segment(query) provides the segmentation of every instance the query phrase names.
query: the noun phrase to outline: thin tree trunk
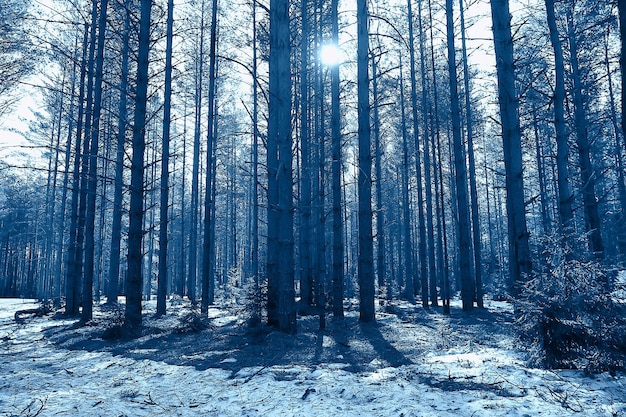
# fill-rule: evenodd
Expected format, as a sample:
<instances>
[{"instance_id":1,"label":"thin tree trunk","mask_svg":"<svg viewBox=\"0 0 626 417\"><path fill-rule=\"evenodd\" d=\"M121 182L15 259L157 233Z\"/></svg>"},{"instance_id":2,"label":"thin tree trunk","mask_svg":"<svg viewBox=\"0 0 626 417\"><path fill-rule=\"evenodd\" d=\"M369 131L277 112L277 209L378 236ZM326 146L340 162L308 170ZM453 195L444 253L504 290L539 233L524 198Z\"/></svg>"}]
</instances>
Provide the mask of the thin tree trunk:
<instances>
[{"instance_id":1,"label":"thin tree trunk","mask_svg":"<svg viewBox=\"0 0 626 417\"><path fill-rule=\"evenodd\" d=\"M570 49L570 58L574 112L574 122L575 126L582 186L583 202L586 221L586 227L589 237L590 249L596 259L600 260L604 259L604 247L601 232L601 223L595 189L596 179L590 156L590 144L587 129L588 125L585 108L585 101L578 59L578 47L577 36L574 30L572 12L569 6L567 12L568 37Z\"/></svg>"},{"instance_id":2,"label":"thin tree trunk","mask_svg":"<svg viewBox=\"0 0 626 417\"><path fill-rule=\"evenodd\" d=\"M424 33L422 19L422 0L418 1L418 19L419 31L418 35L420 47L420 64L422 95L421 100L422 101L424 130L424 181L426 205L426 221L428 252L428 276L430 303L434 306L438 306L437 280L436 269L435 242L433 207L433 199L431 169L431 157L429 136L428 132L430 104L428 94L426 71L426 61L424 41Z\"/></svg>"},{"instance_id":3,"label":"thin tree trunk","mask_svg":"<svg viewBox=\"0 0 626 417\"><path fill-rule=\"evenodd\" d=\"M341 165L342 161L341 146L342 140L340 118L340 83L339 64L331 67L331 106L332 166L332 202L333 224L332 228L333 234L332 276L333 290L333 317L338 318L343 318L343 283L344 279L343 268L344 251L343 230L343 222L341 210L341 176L342 172ZM333 44L338 45L339 40L338 17L338 0L331 0L331 19Z\"/></svg>"},{"instance_id":4,"label":"thin tree trunk","mask_svg":"<svg viewBox=\"0 0 626 417\"><path fill-rule=\"evenodd\" d=\"M319 329L323 331L326 327L326 263L325 212L325 181L324 177L325 173L325 117L324 76L320 61L318 59L318 92L319 104L318 108L319 116L319 122L316 136L317 136L318 145L316 155L317 174L316 183L316 228L315 232L316 246L315 253L317 257L316 280L317 278L316 293L316 301L319 317ZM321 46L321 29L322 25L320 16L318 36L318 46Z\"/></svg>"},{"instance_id":5,"label":"thin tree trunk","mask_svg":"<svg viewBox=\"0 0 626 417\"><path fill-rule=\"evenodd\" d=\"M101 0L98 24L97 53L96 61L93 112L93 120L91 124L91 139L89 155L89 169L87 187L85 242L85 258L82 301L83 307L81 321L86 322L92 319L93 313L93 291L95 251L95 227L96 193L98 179L97 174L101 110L102 106L102 95L103 71L108 0Z\"/></svg>"},{"instance_id":6,"label":"thin tree trunk","mask_svg":"<svg viewBox=\"0 0 626 417\"><path fill-rule=\"evenodd\" d=\"M84 130L84 139L82 145L82 149L80 169L78 216L76 239L75 266L76 280L75 284L77 300L80 299L80 304L85 302L85 275L92 272L87 272L85 252L85 237L87 221L88 188L89 184L90 171L89 164L91 160L90 155L90 142L92 134L93 110L94 103L93 99L94 89L94 64L96 48L97 10L97 2L93 0L92 15L90 30L89 52L87 64L87 94L85 111ZM89 290L89 298L91 298L91 290ZM89 304L86 311L90 310Z\"/></svg>"},{"instance_id":7,"label":"thin tree trunk","mask_svg":"<svg viewBox=\"0 0 626 417\"><path fill-rule=\"evenodd\" d=\"M407 11L409 34L410 68L411 92L411 99L413 130L415 145L416 171L417 182L418 208L418 260L420 267L421 297L423 307L428 309L428 302L429 298L428 289L428 278L427 245L424 206L424 195L422 177L422 173L421 150L419 134L419 121L417 103L417 86L415 64L415 55L412 4L412 0L407 0Z\"/></svg>"},{"instance_id":8,"label":"thin tree trunk","mask_svg":"<svg viewBox=\"0 0 626 417\"><path fill-rule=\"evenodd\" d=\"M185 261L186 257L185 244L187 242L186 233L186 225L187 221L186 210L186 179L187 165L186 161L187 130L187 102L185 98L183 125L183 141L181 178L180 191L181 195L180 200L180 235L179 270L180 279L178 283L178 293L182 299L185 293L185 280L186 272L188 269Z\"/></svg>"},{"instance_id":9,"label":"thin tree trunk","mask_svg":"<svg viewBox=\"0 0 626 417\"><path fill-rule=\"evenodd\" d=\"M371 194L372 180L371 176L372 166L369 93L368 56L369 52L368 13L367 0L357 0L357 72L358 106L358 239L358 275L360 291L360 322L370 322L375 320L374 300L375 292L373 264L372 209L371 204Z\"/></svg>"},{"instance_id":10,"label":"thin tree trunk","mask_svg":"<svg viewBox=\"0 0 626 417\"><path fill-rule=\"evenodd\" d=\"M55 281L54 286L55 290L53 297L55 307L60 305L62 292L61 285L61 278L63 258L63 248L66 218L66 213L67 197L69 181L69 172L71 160L72 138L74 123L74 101L76 84L75 80L77 69L78 58L73 60L72 76L72 84L71 89L67 132L63 181L61 203L61 208L58 214L59 218L58 222L60 231L58 235L57 242L58 253L55 266ZM77 35L75 50L78 51L78 37Z\"/></svg>"},{"instance_id":11,"label":"thin tree trunk","mask_svg":"<svg viewBox=\"0 0 626 417\"><path fill-rule=\"evenodd\" d=\"M253 60L252 64L253 72L253 150L253 179L252 234L252 251L251 255L252 271L254 278L254 290L256 301L254 308L253 324L260 323L261 317L261 303L259 267L259 186L258 163L259 141L258 120L258 97L257 74L258 68L257 45L257 23L256 2L252 2L253 49Z\"/></svg>"},{"instance_id":12,"label":"thin tree trunk","mask_svg":"<svg viewBox=\"0 0 626 417\"><path fill-rule=\"evenodd\" d=\"M208 296L208 302L211 306L214 302L215 286L216 253L215 236L216 202L217 181L216 176L217 164L216 159L218 130L218 122L219 118L217 101L216 97L214 106L215 112L212 123L213 136L215 139L212 144L212 150L210 154L211 168L210 174L211 182L211 189L209 209L209 245L208 247L209 251L206 255L209 259L209 270L208 275L209 279ZM216 77L219 72L216 61L215 73Z\"/></svg>"},{"instance_id":13,"label":"thin tree trunk","mask_svg":"<svg viewBox=\"0 0 626 417\"><path fill-rule=\"evenodd\" d=\"M537 169L539 186L541 203L541 236L551 235L550 218L548 208L548 198L545 169L545 163L543 159L544 152L542 148L539 130L539 120L534 107L531 111L532 119L532 123L535 142L535 151L537 163Z\"/></svg>"},{"instance_id":14,"label":"thin tree trunk","mask_svg":"<svg viewBox=\"0 0 626 417\"><path fill-rule=\"evenodd\" d=\"M554 0L545 0L547 15L547 19L552 47L554 51L555 65L554 112L554 120L556 136L557 152L556 159L559 202L559 213L561 232L567 239L571 239L573 231L573 212L572 205L573 195L571 191L569 183L568 160L569 149L565 118L564 104L566 91L565 88L565 72L563 50L556 23Z\"/></svg>"},{"instance_id":15,"label":"thin tree trunk","mask_svg":"<svg viewBox=\"0 0 626 417\"><path fill-rule=\"evenodd\" d=\"M66 286L65 290L66 298L66 304L65 313L68 315L76 315L79 311L79 278L81 265L77 262L78 244L78 227L79 191L81 159L81 151L83 135L83 122L84 110L83 101L85 92L87 67L87 55L89 26L85 24L84 30L79 93L78 101L79 105L79 111L77 121L77 131L76 135L72 185L72 194L70 220L69 245L67 257Z\"/></svg>"},{"instance_id":16,"label":"thin tree trunk","mask_svg":"<svg viewBox=\"0 0 626 417\"><path fill-rule=\"evenodd\" d=\"M122 208L124 181L123 175L124 169L124 153L126 140L128 83L129 61L130 12L128 8L130 5L130 0L125 0L126 12L124 25L120 82L120 98L118 110L118 127L116 161L114 192L113 209L112 230L110 251L109 274L109 281L107 293L107 303L116 305L119 292L120 274L120 258L123 206Z\"/></svg>"},{"instance_id":17,"label":"thin tree trunk","mask_svg":"<svg viewBox=\"0 0 626 417\"><path fill-rule=\"evenodd\" d=\"M622 91L622 137L626 139L626 0L617 0L617 8L619 12L619 35L621 43L620 44L620 56L619 63L621 71ZM624 140L624 146L626 149L626 140Z\"/></svg>"},{"instance_id":18,"label":"thin tree trunk","mask_svg":"<svg viewBox=\"0 0 626 417\"><path fill-rule=\"evenodd\" d=\"M196 283L198 268L197 254L198 228L199 194L200 148L200 142L202 107L203 80L204 64L204 22L205 2L203 0L201 7L201 15L200 38L198 61L196 65L197 76L196 80L195 105L195 119L192 172L191 200L190 209L191 212L189 236L189 252L187 286L187 295L194 306L196 302Z\"/></svg>"},{"instance_id":19,"label":"thin tree trunk","mask_svg":"<svg viewBox=\"0 0 626 417\"><path fill-rule=\"evenodd\" d=\"M312 283L313 282L311 240L311 203L312 199L311 188L311 152L309 120L310 116L309 103L310 99L309 74L309 45L310 41L309 0L302 0L301 4L302 26L302 40L300 48L301 61L300 76L300 132L301 154L300 197L299 199L300 215L299 251L300 255L300 293L302 309L305 310L313 304Z\"/></svg>"},{"instance_id":20,"label":"thin tree trunk","mask_svg":"<svg viewBox=\"0 0 626 417\"><path fill-rule=\"evenodd\" d=\"M469 166L469 180L471 203L472 235L473 241L475 297L479 308L484 308L483 298L482 257L482 252L480 220L478 206L478 196L476 180L476 172L474 150L473 112L471 104L471 96L469 66L467 54L465 22L463 0L459 0L462 43L462 52L465 96L466 118L467 142L467 150Z\"/></svg>"},{"instance_id":21,"label":"thin tree trunk","mask_svg":"<svg viewBox=\"0 0 626 417\"><path fill-rule=\"evenodd\" d=\"M204 208L204 226L202 272L202 293L201 312L204 314L208 312L210 282L212 278L210 274L211 250L211 241L212 217L211 213L212 195L212 184L215 180L212 175L213 157L213 153L216 131L214 130L215 110L216 83L217 33L217 12L218 0L213 0L212 5L211 26L209 54L209 76L207 134L207 151L206 180Z\"/></svg>"},{"instance_id":22,"label":"thin tree trunk","mask_svg":"<svg viewBox=\"0 0 626 417\"><path fill-rule=\"evenodd\" d=\"M157 296L157 316L166 314L166 303L168 276L168 245L169 181L169 166L171 111L172 81L173 18L173 14L174 4L173 0L168 0L167 13L166 46L165 81L163 126L162 149L160 196L159 259Z\"/></svg>"},{"instance_id":23,"label":"thin tree trunk","mask_svg":"<svg viewBox=\"0 0 626 417\"><path fill-rule=\"evenodd\" d=\"M61 129L64 105L64 93L59 100L58 115L58 121L55 125L51 139L51 152L50 159L54 153L54 162L52 167L48 174L48 182L50 185L50 204L45 206L49 209L48 221L50 225L54 225L56 220L56 199L60 153ZM60 259L61 253L61 244L53 249L53 241L56 241L54 228L50 227L50 231L47 232L46 241L46 265L45 270L44 293L46 298L53 298L57 281L57 277L60 284L60 275L53 275L55 271L52 265L56 263L56 259ZM64 70L61 86L61 91L65 90L65 72ZM58 233L62 235L63 228L59 228ZM56 249L56 255L52 254Z\"/></svg>"},{"instance_id":24,"label":"thin tree trunk","mask_svg":"<svg viewBox=\"0 0 626 417\"><path fill-rule=\"evenodd\" d=\"M461 289L462 308L467 311L473 307L473 301L475 297L475 286L470 268L471 260L471 229L469 207L467 173L463 140L461 136L461 118L458 94L455 45L454 44L454 25L452 0L446 0L447 40L449 80L451 103L452 131L454 150L455 179L457 187L458 233Z\"/></svg>"},{"instance_id":25,"label":"thin tree trunk","mask_svg":"<svg viewBox=\"0 0 626 417\"><path fill-rule=\"evenodd\" d=\"M382 157L383 153L380 138L379 95L377 66L376 57L372 54L371 60L372 68L373 113L374 125L375 170L376 184L375 195L376 193L376 216L377 220L376 227L377 253L377 265L376 269L379 292L379 297L382 299L381 295L387 278L387 272L385 254L386 241L385 230L385 212L383 207L382 186L383 188L382 167Z\"/></svg>"},{"instance_id":26,"label":"thin tree trunk","mask_svg":"<svg viewBox=\"0 0 626 417\"><path fill-rule=\"evenodd\" d=\"M402 150L401 189L403 214L402 219L402 235L405 263L405 289L404 296L410 303L414 303L415 286L413 264L413 248L411 234L411 218L409 196L408 174L409 159L408 138L405 108L404 87L402 65L402 58L400 55L400 96L401 118L402 140Z\"/></svg>"},{"instance_id":27,"label":"thin tree trunk","mask_svg":"<svg viewBox=\"0 0 626 417\"><path fill-rule=\"evenodd\" d=\"M611 116L611 120L614 134L615 146L615 160L617 168L617 182L618 194L620 205L620 212L618 216L617 245L622 257L626 256L626 224L625 220L626 212L626 188L623 155L620 145L620 130L618 126L618 122L612 78L612 76L609 59L609 49L608 32L605 38L605 66L607 73L607 80L609 95L609 101Z\"/></svg>"},{"instance_id":28,"label":"thin tree trunk","mask_svg":"<svg viewBox=\"0 0 626 417\"><path fill-rule=\"evenodd\" d=\"M442 265L442 275L441 279L442 293L442 299L444 314L450 314L450 293L449 270L448 249L447 238L448 240L444 193L443 167L442 147L440 134L439 103L439 96L437 83L436 64L434 46L433 26L431 23L430 28L430 64L431 62L434 113L433 111L434 123L434 138L437 154L437 179L436 181L439 185L440 193L436 193L439 197L439 212L440 225L438 232L438 239L440 242L440 257ZM429 11L429 21L433 23L431 0L428 1Z\"/></svg>"}]
</instances>

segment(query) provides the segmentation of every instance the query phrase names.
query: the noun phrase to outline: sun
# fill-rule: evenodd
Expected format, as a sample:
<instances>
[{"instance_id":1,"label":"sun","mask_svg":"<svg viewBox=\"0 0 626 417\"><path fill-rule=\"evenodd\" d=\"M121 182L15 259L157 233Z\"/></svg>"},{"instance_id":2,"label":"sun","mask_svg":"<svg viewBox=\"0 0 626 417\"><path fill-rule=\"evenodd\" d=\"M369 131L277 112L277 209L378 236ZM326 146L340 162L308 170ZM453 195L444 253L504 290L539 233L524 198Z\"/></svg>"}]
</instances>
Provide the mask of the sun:
<instances>
[{"instance_id":1,"label":"sun","mask_svg":"<svg viewBox=\"0 0 626 417\"><path fill-rule=\"evenodd\" d=\"M320 57L322 64L328 66L332 66L337 65L341 62L342 58L342 52L336 45L332 44L326 44L321 46L320 51Z\"/></svg>"}]
</instances>

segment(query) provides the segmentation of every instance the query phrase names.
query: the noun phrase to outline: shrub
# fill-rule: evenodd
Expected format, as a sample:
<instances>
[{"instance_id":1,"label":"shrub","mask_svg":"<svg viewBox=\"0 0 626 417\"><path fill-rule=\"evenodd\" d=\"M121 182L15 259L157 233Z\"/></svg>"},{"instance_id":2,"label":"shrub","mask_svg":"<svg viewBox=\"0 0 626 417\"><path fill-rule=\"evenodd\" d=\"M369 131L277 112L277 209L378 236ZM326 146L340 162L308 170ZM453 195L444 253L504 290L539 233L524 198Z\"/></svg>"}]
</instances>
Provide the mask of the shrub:
<instances>
[{"instance_id":1,"label":"shrub","mask_svg":"<svg viewBox=\"0 0 626 417\"><path fill-rule=\"evenodd\" d=\"M615 300L608 289L606 273L598 262L592 261L564 260L551 268L551 272L538 275L528 280L522 287L521 293L516 305L516 318L520 335L531 355L531 359L534 363L548 368L581 369L591 373L609 371L613 372L624 367L624 354L626 350L626 324L624 306Z\"/></svg>"}]
</instances>

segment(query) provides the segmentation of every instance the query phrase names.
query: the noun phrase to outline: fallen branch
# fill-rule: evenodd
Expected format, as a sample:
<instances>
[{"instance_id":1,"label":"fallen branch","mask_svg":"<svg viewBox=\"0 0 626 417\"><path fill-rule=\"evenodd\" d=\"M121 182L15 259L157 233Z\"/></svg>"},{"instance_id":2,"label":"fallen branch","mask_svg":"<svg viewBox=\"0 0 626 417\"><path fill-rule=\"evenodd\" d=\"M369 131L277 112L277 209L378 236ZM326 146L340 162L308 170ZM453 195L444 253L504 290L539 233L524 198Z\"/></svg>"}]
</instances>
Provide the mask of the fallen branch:
<instances>
[{"instance_id":1,"label":"fallen branch","mask_svg":"<svg viewBox=\"0 0 626 417\"><path fill-rule=\"evenodd\" d=\"M43 410L47 402L47 397L43 400L42 400L38 398L31 400L31 402L22 410L21 415L25 415L29 417L35 417L39 415ZM35 408L37 403L39 403L39 407Z\"/></svg>"},{"instance_id":2,"label":"fallen branch","mask_svg":"<svg viewBox=\"0 0 626 417\"><path fill-rule=\"evenodd\" d=\"M26 316L41 317L48 314L52 312L50 307L44 305L40 307L31 309L17 310L14 316L16 322L20 322L24 321Z\"/></svg>"}]
</instances>

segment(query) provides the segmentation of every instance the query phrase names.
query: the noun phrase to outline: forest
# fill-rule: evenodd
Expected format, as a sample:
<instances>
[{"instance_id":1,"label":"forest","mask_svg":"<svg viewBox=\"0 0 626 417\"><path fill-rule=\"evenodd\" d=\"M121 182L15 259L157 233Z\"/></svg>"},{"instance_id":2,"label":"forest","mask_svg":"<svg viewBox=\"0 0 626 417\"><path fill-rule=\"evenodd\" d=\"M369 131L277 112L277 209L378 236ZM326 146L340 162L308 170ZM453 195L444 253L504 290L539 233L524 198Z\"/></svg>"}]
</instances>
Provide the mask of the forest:
<instances>
[{"instance_id":1,"label":"forest","mask_svg":"<svg viewBox=\"0 0 626 417\"><path fill-rule=\"evenodd\" d=\"M452 319L459 335L467 325L506 322L533 364L544 369L574 369L590 373L623 372L626 349L626 105L625 73L626 2L621 0L409 0L348 2L336 0L74 0L0 0L0 277L0 298L39 300L39 305L16 312L15 321L51 313L84 337L89 328L123 344L137 343L178 312L185 331L206 332L226 310L243 319L247 331L297 346L311 331L327 332L352 319L361 324L358 333L387 344L377 328L394 316L402 323ZM25 96L36 104L24 131L7 128ZM467 330L463 343L487 336ZM19 143L7 139L10 132L20 137Z\"/></svg>"}]
</instances>

